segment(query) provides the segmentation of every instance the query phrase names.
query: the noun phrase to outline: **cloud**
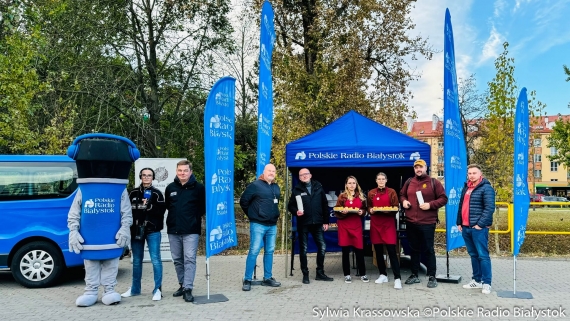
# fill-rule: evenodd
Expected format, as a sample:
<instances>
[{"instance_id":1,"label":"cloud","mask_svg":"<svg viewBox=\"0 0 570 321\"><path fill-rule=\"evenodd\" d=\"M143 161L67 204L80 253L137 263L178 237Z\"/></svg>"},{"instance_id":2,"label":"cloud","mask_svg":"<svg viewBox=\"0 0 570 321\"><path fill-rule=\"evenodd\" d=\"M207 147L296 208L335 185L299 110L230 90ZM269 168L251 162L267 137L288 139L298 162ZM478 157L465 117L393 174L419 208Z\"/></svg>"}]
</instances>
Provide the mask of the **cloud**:
<instances>
[{"instance_id":1,"label":"cloud","mask_svg":"<svg viewBox=\"0 0 570 321\"><path fill-rule=\"evenodd\" d=\"M445 7L449 8L451 14L455 45L456 67L458 77L464 78L472 74L472 56L475 52L476 34L476 28L470 25L468 21L472 1L455 1L433 0L429 1L417 2L411 13L411 18L416 25L415 31L412 35L430 36L429 42L437 52L430 61L413 61L422 78L410 84L410 89L415 97L409 102L418 115L417 120L430 120L433 113L442 116L443 108L443 59L444 27Z\"/></svg>"},{"instance_id":2,"label":"cloud","mask_svg":"<svg viewBox=\"0 0 570 321\"><path fill-rule=\"evenodd\" d=\"M505 37L504 37L496 30L495 26L492 26L489 37L483 46L481 56L479 60L479 64L483 64L490 59L494 59L499 56L500 52L503 52L502 46L505 41Z\"/></svg>"},{"instance_id":3,"label":"cloud","mask_svg":"<svg viewBox=\"0 0 570 321\"><path fill-rule=\"evenodd\" d=\"M507 5L506 1L502 0L496 0L494 4L494 16L496 17L500 17L502 12L506 7ZM518 2L517 0L517 4L518 6Z\"/></svg>"}]
</instances>

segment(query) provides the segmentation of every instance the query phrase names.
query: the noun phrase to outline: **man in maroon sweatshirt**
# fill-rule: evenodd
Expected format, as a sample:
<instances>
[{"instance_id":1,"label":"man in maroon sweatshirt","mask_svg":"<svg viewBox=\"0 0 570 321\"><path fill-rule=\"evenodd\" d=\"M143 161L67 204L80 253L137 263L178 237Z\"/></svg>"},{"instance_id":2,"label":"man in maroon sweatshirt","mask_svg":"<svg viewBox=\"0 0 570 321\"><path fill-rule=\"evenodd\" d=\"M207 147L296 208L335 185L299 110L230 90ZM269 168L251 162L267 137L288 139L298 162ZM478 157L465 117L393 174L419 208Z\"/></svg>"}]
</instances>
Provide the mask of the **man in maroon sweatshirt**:
<instances>
[{"instance_id":1,"label":"man in maroon sweatshirt","mask_svg":"<svg viewBox=\"0 0 570 321\"><path fill-rule=\"evenodd\" d=\"M436 223L438 219L438 209L446 205L448 199L445 194L445 190L440 181L431 178L427 173L427 166L425 160L419 159L414 162L414 168L415 176L405 183L400 193L400 200L405 210L407 236L411 250L411 275L405 282L405 284L421 283L418 277L421 253L425 253L427 260L427 277L429 278L427 287L434 288L437 286L436 273L436 260L434 246L434 240ZM419 191L421 194L421 199L418 195Z\"/></svg>"}]
</instances>

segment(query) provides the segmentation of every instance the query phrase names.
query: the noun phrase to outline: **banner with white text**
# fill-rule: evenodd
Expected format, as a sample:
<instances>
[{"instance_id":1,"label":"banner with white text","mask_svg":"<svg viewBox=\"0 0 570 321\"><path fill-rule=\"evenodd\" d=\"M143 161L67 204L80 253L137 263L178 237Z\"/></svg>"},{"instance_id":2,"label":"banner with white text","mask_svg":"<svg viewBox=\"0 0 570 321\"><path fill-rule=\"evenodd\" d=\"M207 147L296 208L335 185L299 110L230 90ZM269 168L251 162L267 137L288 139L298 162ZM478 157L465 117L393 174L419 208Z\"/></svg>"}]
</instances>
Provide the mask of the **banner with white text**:
<instances>
[{"instance_id":1,"label":"banner with white text","mask_svg":"<svg viewBox=\"0 0 570 321\"><path fill-rule=\"evenodd\" d=\"M467 164L466 163L466 148L462 123L460 118L458 98L458 88L455 61L453 31L451 21L450 12L446 8L444 34L444 121L443 125L444 151L444 166L445 188L448 198L448 202L445 207L446 219L446 245L447 251L464 246L464 241L462 236L457 227L456 222L461 194L466 177Z\"/></svg>"},{"instance_id":2,"label":"banner with white text","mask_svg":"<svg viewBox=\"0 0 570 321\"><path fill-rule=\"evenodd\" d=\"M261 15L260 44L259 66L258 109L257 157L257 164L256 169L257 177L262 174L265 166L270 162L272 139L273 109L273 91L271 65L272 61L272 54L275 40L274 21L274 13L271 5L269 1L265 1L262 6Z\"/></svg>"},{"instance_id":3,"label":"banner with white text","mask_svg":"<svg viewBox=\"0 0 570 321\"><path fill-rule=\"evenodd\" d=\"M527 94L527 89L523 88L520 93L516 104L515 121L514 159L514 191L513 195L514 217L514 221L513 230L515 234L514 246L513 251L513 255L518 255L520 248L524 242L526 230L530 200L528 185L528 165L529 143L529 118Z\"/></svg>"},{"instance_id":4,"label":"banner with white text","mask_svg":"<svg viewBox=\"0 0 570 321\"><path fill-rule=\"evenodd\" d=\"M235 122L235 79L231 77L223 77L214 84L207 98L204 117L205 171L206 205L206 258L217 254L230 247L237 245L237 238L233 203L234 197L234 144Z\"/></svg>"}]
</instances>

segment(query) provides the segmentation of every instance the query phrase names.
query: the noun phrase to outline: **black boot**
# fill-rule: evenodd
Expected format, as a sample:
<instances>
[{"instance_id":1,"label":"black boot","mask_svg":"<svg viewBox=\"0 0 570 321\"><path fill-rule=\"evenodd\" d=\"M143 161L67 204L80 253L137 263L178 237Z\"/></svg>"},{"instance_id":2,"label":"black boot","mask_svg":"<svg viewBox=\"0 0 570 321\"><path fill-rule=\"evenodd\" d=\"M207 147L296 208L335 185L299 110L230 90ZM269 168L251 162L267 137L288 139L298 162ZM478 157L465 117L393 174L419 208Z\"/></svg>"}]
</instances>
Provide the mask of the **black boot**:
<instances>
[{"instance_id":1,"label":"black boot","mask_svg":"<svg viewBox=\"0 0 570 321\"><path fill-rule=\"evenodd\" d=\"M251 280L244 280L243 283L242 290L245 291L250 291L251 289Z\"/></svg>"},{"instance_id":2,"label":"black boot","mask_svg":"<svg viewBox=\"0 0 570 321\"><path fill-rule=\"evenodd\" d=\"M276 281L272 276L271 278L267 279L263 279L262 283L260 284L263 286L278 287L282 284L281 283Z\"/></svg>"},{"instance_id":3,"label":"black boot","mask_svg":"<svg viewBox=\"0 0 570 321\"><path fill-rule=\"evenodd\" d=\"M182 296L184 292L184 289L181 283L180 286L178 290L173 293L173 297L178 297Z\"/></svg>"},{"instance_id":4,"label":"black boot","mask_svg":"<svg viewBox=\"0 0 570 321\"><path fill-rule=\"evenodd\" d=\"M302 283L305 284L310 284L309 275L309 274L310 273L306 272L307 273L303 272L303 276Z\"/></svg>"},{"instance_id":5,"label":"black boot","mask_svg":"<svg viewBox=\"0 0 570 321\"><path fill-rule=\"evenodd\" d=\"M184 292L183 297L186 302L192 302L194 301L194 297L192 295L192 289L185 289Z\"/></svg>"},{"instance_id":6,"label":"black boot","mask_svg":"<svg viewBox=\"0 0 570 321\"><path fill-rule=\"evenodd\" d=\"M327 276L324 272L325 271L317 271L317 273L315 279L315 280L324 281L333 281L333 278Z\"/></svg>"}]
</instances>

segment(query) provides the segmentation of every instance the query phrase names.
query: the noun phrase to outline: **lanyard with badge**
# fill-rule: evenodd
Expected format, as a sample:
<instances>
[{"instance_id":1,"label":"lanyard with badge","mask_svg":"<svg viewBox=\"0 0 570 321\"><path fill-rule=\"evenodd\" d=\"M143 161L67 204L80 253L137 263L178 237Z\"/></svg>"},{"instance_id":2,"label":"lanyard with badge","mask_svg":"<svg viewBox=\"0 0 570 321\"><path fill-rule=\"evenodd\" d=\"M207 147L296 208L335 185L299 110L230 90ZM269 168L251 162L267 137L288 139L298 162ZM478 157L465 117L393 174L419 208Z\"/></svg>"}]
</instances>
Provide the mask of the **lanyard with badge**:
<instances>
[{"instance_id":1,"label":"lanyard with badge","mask_svg":"<svg viewBox=\"0 0 570 321\"><path fill-rule=\"evenodd\" d=\"M272 186L272 184L268 184L271 191L274 197L273 202L275 203L273 204L278 204L278 200L274 192L274 190Z\"/></svg>"}]
</instances>

